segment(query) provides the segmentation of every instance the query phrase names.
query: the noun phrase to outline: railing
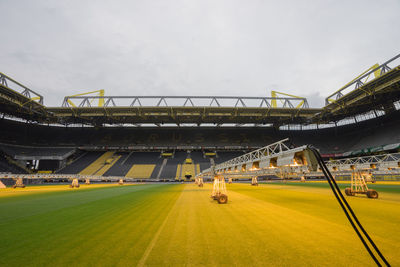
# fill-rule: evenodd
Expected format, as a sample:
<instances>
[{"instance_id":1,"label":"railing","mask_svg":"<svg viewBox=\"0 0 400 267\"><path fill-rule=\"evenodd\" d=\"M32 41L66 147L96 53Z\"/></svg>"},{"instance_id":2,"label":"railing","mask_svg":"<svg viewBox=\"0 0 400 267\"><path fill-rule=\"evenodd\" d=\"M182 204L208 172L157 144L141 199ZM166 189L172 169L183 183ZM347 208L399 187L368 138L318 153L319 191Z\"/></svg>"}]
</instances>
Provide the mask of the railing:
<instances>
[{"instance_id":1,"label":"railing","mask_svg":"<svg viewBox=\"0 0 400 267\"><path fill-rule=\"evenodd\" d=\"M63 99L62 107L72 107L71 102L78 101L78 103L73 104L79 107L92 107L91 102L100 99L104 99L104 107L187 107L261 107L272 108L271 101L275 100L281 108L287 108L296 109L299 105L299 108L309 108L309 106L306 98L286 97L250 97L228 96L68 96Z\"/></svg>"},{"instance_id":2,"label":"railing","mask_svg":"<svg viewBox=\"0 0 400 267\"><path fill-rule=\"evenodd\" d=\"M225 174L231 177L240 178L245 178L266 175L277 175L282 177L286 174L296 174L298 177L307 174L322 176L322 171L316 171L315 167L311 166L313 163L307 159L307 145L294 148L290 148L283 143L289 140L285 139L243 155L224 162L207 169L200 173L195 177L212 177L214 173L219 174ZM350 173L354 170L366 170L373 172L394 169L396 174L400 174L400 153L393 153L391 154L379 155L331 160L325 162L328 168L335 173ZM273 158L275 164L271 164ZM300 155L304 154L297 158L296 155ZM303 159L299 161L302 156Z\"/></svg>"},{"instance_id":3,"label":"railing","mask_svg":"<svg viewBox=\"0 0 400 267\"><path fill-rule=\"evenodd\" d=\"M66 180L64 179L71 180L77 178L81 180L89 179L90 180L104 180L119 181L120 179L127 180L143 180L145 179L150 180L147 178L132 178L121 176L107 176L91 175L69 174L18 174L4 173L0 173L0 178L19 179L17 178L28 179L45 179Z\"/></svg>"},{"instance_id":4,"label":"railing","mask_svg":"<svg viewBox=\"0 0 400 267\"><path fill-rule=\"evenodd\" d=\"M367 156L347 158L327 161L326 164L330 169L336 168L338 170L363 169L373 169L381 167L390 167L395 168L400 167L399 162L400 164L400 153L390 153L392 154L375 155L371 156Z\"/></svg>"},{"instance_id":5,"label":"railing","mask_svg":"<svg viewBox=\"0 0 400 267\"><path fill-rule=\"evenodd\" d=\"M19 93L24 96L43 105L43 96L37 93L18 82L6 75L0 72L0 84Z\"/></svg>"},{"instance_id":6,"label":"railing","mask_svg":"<svg viewBox=\"0 0 400 267\"><path fill-rule=\"evenodd\" d=\"M271 159L274 158L277 160L276 165L281 166L295 164L295 168L303 170L304 164L302 167L300 163L299 166L294 160L294 155L298 152L302 152L306 150L308 146L304 146L293 148L288 147L284 142L290 140L287 138L264 147L245 154L241 156L232 159L219 164L215 165L214 169L217 173L219 172L234 171L245 173L247 174L256 172L260 174L264 172L266 173L275 172L275 170L272 170L270 164ZM209 175L213 172L212 168L211 168L205 170L197 176ZM253 168L253 163L258 163L258 168ZM246 171L241 170L244 164ZM236 170L232 169L236 168Z\"/></svg>"},{"instance_id":7,"label":"railing","mask_svg":"<svg viewBox=\"0 0 400 267\"><path fill-rule=\"evenodd\" d=\"M380 76L385 75L384 74L392 69L388 64L390 64L400 58L400 54L397 55L379 66L375 68L374 68L368 72L354 80L339 90L332 94L328 96L325 100L325 105L329 105L329 104L338 100L346 94L354 90L359 88L365 84L367 82L370 75L375 73L378 72Z\"/></svg>"}]
</instances>

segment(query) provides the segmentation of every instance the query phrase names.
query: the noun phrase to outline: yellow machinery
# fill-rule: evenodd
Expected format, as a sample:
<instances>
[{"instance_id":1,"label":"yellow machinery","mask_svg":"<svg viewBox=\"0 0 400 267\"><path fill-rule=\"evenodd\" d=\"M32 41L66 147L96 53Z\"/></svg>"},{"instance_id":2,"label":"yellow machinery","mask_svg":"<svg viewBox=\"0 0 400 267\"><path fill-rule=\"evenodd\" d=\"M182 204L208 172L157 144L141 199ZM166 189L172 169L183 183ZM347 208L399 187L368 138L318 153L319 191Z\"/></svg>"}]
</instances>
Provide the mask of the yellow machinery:
<instances>
[{"instance_id":1,"label":"yellow machinery","mask_svg":"<svg viewBox=\"0 0 400 267\"><path fill-rule=\"evenodd\" d=\"M277 103L276 99L278 96L278 94L281 95L287 96L295 98L304 99L301 97L285 93L275 91L271 91L271 96L273 99L271 101L271 105L273 108L277 108ZM299 104L295 107L297 108L301 108L303 106L304 102L304 100L301 100Z\"/></svg>"},{"instance_id":2,"label":"yellow machinery","mask_svg":"<svg viewBox=\"0 0 400 267\"><path fill-rule=\"evenodd\" d=\"M334 95L342 90L352 83L357 80L365 74L370 71L379 67L379 64L377 63L375 64L369 68L352 80L338 90L334 93L331 95ZM375 78L378 78L381 74L381 70L380 68L376 70L375 69L374 74ZM331 103L337 101L334 99L329 99L327 100ZM370 75L368 75L365 81L363 81L364 85L368 80Z\"/></svg>"},{"instance_id":3,"label":"yellow machinery","mask_svg":"<svg viewBox=\"0 0 400 267\"><path fill-rule=\"evenodd\" d=\"M103 107L104 105L104 98L103 98L105 93L104 89L99 89L101 90L92 91L84 93L73 95L68 97L82 96L85 95L95 94L97 93L100 98L98 98L98 107ZM69 99L68 98L68 102L72 107L76 107L76 105ZM94 99L92 99L91 103L92 103Z\"/></svg>"},{"instance_id":4,"label":"yellow machinery","mask_svg":"<svg viewBox=\"0 0 400 267\"><path fill-rule=\"evenodd\" d=\"M71 185L70 183L70 188L79 188L80 187L79 182L77 178L73 178L72 181Z\"/></svg>"},{"instance_id":5,"label":"yellow machinery","mask_svg":"<svg viewBox=\"0 0 400 267\"><path fill-rule=\"evenodd\" d=\"M17 187L21 188L25 188L25 185L23 183L23 179L21 178L17 178L15 184L14 183L13 188L17 188Z\"/></svg>"}]
</instances>

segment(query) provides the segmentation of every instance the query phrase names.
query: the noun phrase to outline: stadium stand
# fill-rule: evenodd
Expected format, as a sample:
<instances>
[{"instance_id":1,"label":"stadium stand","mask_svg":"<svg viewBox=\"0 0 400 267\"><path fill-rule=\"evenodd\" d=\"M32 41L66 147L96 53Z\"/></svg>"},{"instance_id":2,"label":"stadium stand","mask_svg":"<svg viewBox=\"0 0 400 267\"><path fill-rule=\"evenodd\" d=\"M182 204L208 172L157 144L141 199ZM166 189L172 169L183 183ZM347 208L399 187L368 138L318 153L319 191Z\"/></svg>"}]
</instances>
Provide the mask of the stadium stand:
<instances>
[{"instance_id":1,"label":"stadium stand","mask_svg":"<svg viewBox=\"0 0 400 267\"><path fill-rule=\"evenodd\" d=\"M180 177L176 177L179 179L186 179L186 175L191 175L189 176L194 177L196 173L196 169L195 171L196 165L194 164L181 164L181 168Z\"/></svg>"},{"instance_id":2,"label":"stadium stand","mask_svg":"<svg viewBox=\"0 0 400 267\"><path fill-rule=\"evenodd\" d=\"M31 146L39 144L43 147L60 147L66 144L72 147L99 146L109 147L114 146L121 146L128 147L132 146L149 147L187 146L208 147L214 147L219 150L229 147L236 146L255 148L289 137L295 145L310 143L319 148L322 153L345 152L354 148L369 147L369 141L361 138L371 134L376 135L389 132L398 132L399 128L393 128L394 124L399 124L400 120L399 111L392 114L353 124L314 130L281 130L271 127L222 127L218 129L207 127L196 128L188 127L175 128L169 127L156 128L150 127L129 127L121 128L117 127L101 128L97 129L93 127L52 127L35 124L28 124L4 119L0 120L0 128L5 130L7 134L0 134L0 141L4 144L15 144ZM378 137L374 143L387 143L389 137L382 140ZM340 141L332 143L332 139Z\"/></svg>"},{"instance_id":3,"label":"stadium stand","mask_svg":"<svg viewBox=\"0 0 400 267\"><path fill-rule=\"evenodd\" d=\"M182 172L182 164L177 164L176 175L175 174L175 179L178 180L181 178Z\"/></svg>"},{"instance_id":4,"label":"stadium stand","mask_svg":"<svg viewBox=\"0 0 400 267\"><path fill-rule=\"evenodd\" d=\"M2 154L0 150L0 173L6 173L23 174L28 172L24 169L12 163L8 157L3 153Z\"/></svg>"},{"instance_id":5,"label":"stadium stand","mask_svg":"<svg viewBox=\"0 0 400 267\"><path fill-rule=\"evenodd\" d=\"M57 171L57 173L66 174L75 174L79 173L101 156L102 152L94 151L88 151L71 163L64 168Z\"/></svg>"},{"instance_id":6,"label":"stadium stand","mask_svg":"<svg viewBox=\"0 0 400 267\"><path fill-rule=\"evenodd\" d=\"M152 174L155 167L155 165L153 164L134 164L125 176L125 177L134 178L150 178L151 174Z\"/></svg>"},{"instance_id":7,"label":"stadium stand","mask_svg":"<svg viewBox=\"0 0 400 267\"><path fill-rule=\"evenodd\" d=\"M4 144L0 144L0 150L7 154L15 159L62 159L66 158L74 153L76 149L69 147L68 148L62 147L39 147L21 146Z\"/></svg>"},{"instance_id":8,"label":"stadium stand","mask_svg":"<svg viewBox=\"0 0 400 267\"><path fill-rule=\"evenodd\" d=\"M169 178L175 178L177 177L177 173L178 165L183 163L182 162L186 159L187 155L187 152L178 151L180 152L174 152L174 157L170 158L167 159L167 162L163 169L161 173L160 178L164 179Z\"/></svg>"},{"instance_id":9,"label":"stadium stand","mask_svg":"<svg viewBox=\"0 0 400 267\"><path fill-rule=\"evenodd\" d=\"M121 157L109 168L109 170L104 173L104 176L124 176L134 178L156 178L159 170L162 164L162 160L160 157L160 152L122 152L117 154Z\"/></svg>"},{"instance_id":10,"label":"stadium stand","mask_svg":"<svg viewBox=\"0 0 400 267\"><path fill-rule=\"evenodd\" d=\"M140 178L156 178L159 169L162 163L162 159L160 157L160 152L133 152L125 164L128 164L130 167L129 177ZM128 177L128 174L124 175ZM142 177L136 177L138 176L144 176Z\"/></svg>"},{"instance_id":11,"label":"stadium stand","mask_svg":"<svg viewBox=\"0 0 400 267\"><path fill-rule=\"evenodd\" d=\"M245 153L244 151L230 151L228 152L218 152L214 160L216 164L218 164L231 159L239 156Z\"/></svg>"},{"instance_id":12,"label":"stadium stand","mask_svg":"<svg viewBox=\"0 0 400 267\"><path fill-rule=\"evenodd\" d=\"M361 135L359 140L356 140L355 144L351 146L349 150L357 150L364 149L368 147L375 147L383 145L391 144L400 143L400 124L394 123L389 126L387 131L382 131L378 129L365 129L363 135Z\"/></svg>"},{"instance_id":13,"label":"stadium stand","mask_svg":"<svg viewBox=\"0 0 400 267\"><path fill-rule=\"evenodd\" d=\"M196 173L198 173L203 170L208 168L211 166L210 159L206 157L204 157L204 153L200 151L192 151L191 153L191 157L196 165Z\"/></svg>"},{"instance_id":14,"label":"stadium stand","mask_svg":"<svg viewBox=\"0 0 400 267\"><path fill-rule=\"evenodd\" d=\"M123 128L113 127L97 129L93 127L52 127L34 124L27 124L20 122L8 120L0 120L1 130L5 129L8 134L0 135L0 141L4 144L17 144L30 146L40 143L42 147L61 147L67 143L74 148L80 148L98 146L105 148L114 146L126 148L133 147L153 148L158 147L162 148L174 146L196 146L199 150L203 147L211 147L219 151L239 147L253 149L288 137L294 145L311 144L320 149L322 153L341 153L351 150L371 146L371 138L376 137L373 145L384 145L392 142L393 137L400 132L397 126L400 121L400 112L398 111L392 114L360 122L356 124L351 124L321 129L305 130L281 130L271 127L222 127L218 130L211 127L194 128L190 127L171 128L165 127L160 128L146 127L127 127ZM394 136L386 136L390 131ZM383 138L377 137L382 134ZM336 143L331 140L338 140Z\"/></svg>"},{"instance_id":15,"label":"stadium stand","mask_svg":"<svg viewBox=\"0 0 400 267\"><path fill-rule=\"evenodd\" d=\"M98 158L79 173L79 174L86 175L102 175L121 157L117 155L115 157L114 155L115 151L109 151L104 153Z\"/></svg>"},{"instance_id":16,"label":"stadium stand","mask_svg":"<svg viewBox=\"0 0 400 267\"><path fill-rule=\"evenodd\" d=\"M215 163L220 163L242 154L248 151L288 137L294 146L311 144L320 149L321 153L329 157L338 157L360 152L372 147L388 147L392 144L400 143L400 111L396 111L386 115L356 123L326 128L305 130L279 129L271 127L201 127L197 128L189 127L107 127L103 128L89 127L60 127L26 123L4 119L0 119L0 125L2 132L0 136L0 151L11 158L40 159L40 169L58 169L50 163L43 160L51 158L64 159L67 165L56 173L74 174L79 173L101 173L105 176L125 176L131 168L143 178L159 179L171 179L183 177L186 171L196 173L210 167L210 159L203 156L203 151L216 151ZM110 152L106 159L111 159L111 164L94 164L91 169L84 170L106 152ZM162 150L175 151L174 156L165 160L161 156ZM192 166L177 166L183 164L188 155L193 161ZM3 169L9 169L14 167L5 167L9 162L2 160Z\"/></svg>"},{"instance_id":17,"label":"stadium stand","mask_svg":"<svg viewBox=\"0 0 400 267\"><path fill-rule=\"evenodd\" d=\"M154 179L155 178L160 178L161 172L164 167L166 163L166 160L164 164L164 160L160 162L156 162L158 163L156 164L150 177L150 178Z\"/></svg>"},{"instance_id":18,"label":"stadium stand","mask_svg":"<svg viewBox=\"0 0 400 267\"><path fill-rule=\"evenodd\" d=\"M175 177L176 180L186 179L190 177L194 177L196 174L200 172L200 165L195 163L197 162L192 158L193 152L187 150L187 154L183 161L177 165L177 169ZM198 159L201 159L196 154L196 151L194 156ZM169 164L173 164L172 162ZM201 153L199 152L197 152L197 153Z\"/></svg>"},{"instance_id":19,"label":"stadium stand","mask_svg":"<svg viewBox=\"0 0 400 267\"><path fill-rule=\"evenodd\" d=\"M118 155L120 156L118 160L102 175L107 176L125 176L129 169L129 166L128 166L124 164L128 157L129 157L130 153L126 152L119 152Z\"/></svg>"},{"instance_id":20,"label":"stadium stand","mask_svg":"<svg viewBox=\"0 0 400 267\"><path fill-rule=\"evenodd\" d=\"M42 95L24 87L28 93L15 91L14 83L7 83L11 78L3 74L0 85L0 172L25 173L38 173L82 174L131 177L141 179L183 179L187 173L193 176L215 163L221 163L250 151L289 137L290 146L312 145L319 149L324 159L388 152L393 153L400 152L400 66L386 65L400 57L400 54L380 66L380 75L368 81L369 74L351 82L325 99L325 106L320 108L310 107L306 98L294 98L302 102L298 106L289 98L279 98L282 105L277 105L278 98L237 97L208 97L204 105L196 100L205 97L175 97L174 101L185 99L183 106L177 106L170 101L168 96L160 97L143 97L115 96L100 98L105 100L101 108L90 106L90 96L82 96L80 104L71 106L66 96L61 107L45 107ZM155 104L141 106L140 98L157 100ZM256 99L265 101L255 105L248 102ZM229 99L234 99L236 104L223 104ZM204 156L206 152L216 153L209 158ZM163 154L165 151L172 152L172 156ZM123 104L128 98L131 105Z\"/></svg>"}]
</instances>

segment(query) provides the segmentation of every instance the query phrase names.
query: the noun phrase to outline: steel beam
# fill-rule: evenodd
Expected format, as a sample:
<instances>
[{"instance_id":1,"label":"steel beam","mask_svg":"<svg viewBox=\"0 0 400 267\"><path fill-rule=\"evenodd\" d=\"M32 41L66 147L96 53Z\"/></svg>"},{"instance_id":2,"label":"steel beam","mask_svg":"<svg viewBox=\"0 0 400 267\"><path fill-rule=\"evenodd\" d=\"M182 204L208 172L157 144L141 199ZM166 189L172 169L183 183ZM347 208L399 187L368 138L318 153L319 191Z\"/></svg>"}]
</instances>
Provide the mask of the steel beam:
<instances>
[{"instance_id":1,"label":"steel beam","mask_svg":"<svg viewBox=\"0 0 400 267\"><path fill-rule=\"evenodd\" d=\"M339 90L332 94L328 96L325 100L325 105L329 105L331 103L331 99L335 99L336 102L338 100L348 93L361 87L365 85L364 84L370 75L377 71L380 71L381 75L381 76L391 70L391 68L387 64L391 64L395 61L400 58L400 54L398 54L398 55L390 59L384 63L368 72Z\"/></svg>"},{"instance_id":2,"label":"steel beam","mask_svg":"<svg viewBox=\"0 0 400 267\"><path fill-rule=\"evenodd\" d=\"M309 106L306 98L286 97L252 97L230 96L66 96L62 104L62 107L71 107L70 101L79 101L78 107L91 107L89 100L98 99L104 99L105 103L113 102L113 106L122 107L132 106L147 107L161 107L165 106L170 107L184 107L188 106L195 107L266 107L271 108L271 100L280 100L282 103L282 108L298 109L303 109L309 108ZM152 103L145 106L144 101L148 101ZM121 103L126 100L130 100L129 103ZM297 107L301 102L301 106L298 108Z\"/></svg>"}]
</instances>

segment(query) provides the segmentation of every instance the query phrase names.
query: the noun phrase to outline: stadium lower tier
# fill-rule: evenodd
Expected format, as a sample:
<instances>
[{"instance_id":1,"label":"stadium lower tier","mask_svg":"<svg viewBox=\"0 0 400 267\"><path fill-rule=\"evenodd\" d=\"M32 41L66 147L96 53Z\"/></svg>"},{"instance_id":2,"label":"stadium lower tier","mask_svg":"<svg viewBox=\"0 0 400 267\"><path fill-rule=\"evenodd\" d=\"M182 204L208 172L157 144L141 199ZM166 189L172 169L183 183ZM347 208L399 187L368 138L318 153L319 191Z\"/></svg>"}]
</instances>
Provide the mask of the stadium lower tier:
<instances>
[{"instance_id":1,"label":"stadium lower tier","mask_svg":"<svg viewBox=\"0 0 400 267\"><path fill-rule=\"evenodd\" d=\"M195 152L191 153L182 151L173 153L171 157L163 157L161 152L129 152L131 153L110 151L105 152L87 151L77 158L68 163L66 167L57 170L57 173L64 174L98 175L107 176L124 176L128 178L147 179L189 179L193 177L201 171L211 166L210 159L205 157L202 153ZM233 158L238 152L231 152ZM187 159L190 159L190 163L187 163Z\"/></svg>"},{"instance_id":2,"label":"stadium lower tier","mask_svg":"<svg viewBox=\"0 0 400 267\"><path fill-rule=\"evenodd\" d=\"M215 154L214 161L218 164L255 149L285 138L294 146L309 144L319 149L326 158L351 156L353 152L359 153L380 152L398 152L400 147L400 112L395 112L391 114L358 123L322 129L306 130L280 130L269 127L111 127L59 127L25 123L4 119L0 119L0 172L13 173L46 172L69 174L116 176L145 179L189 179L210 166L210 159L206 153ZM191 163L185 160L191 158Z\"/></svg>"}]
</instances>

